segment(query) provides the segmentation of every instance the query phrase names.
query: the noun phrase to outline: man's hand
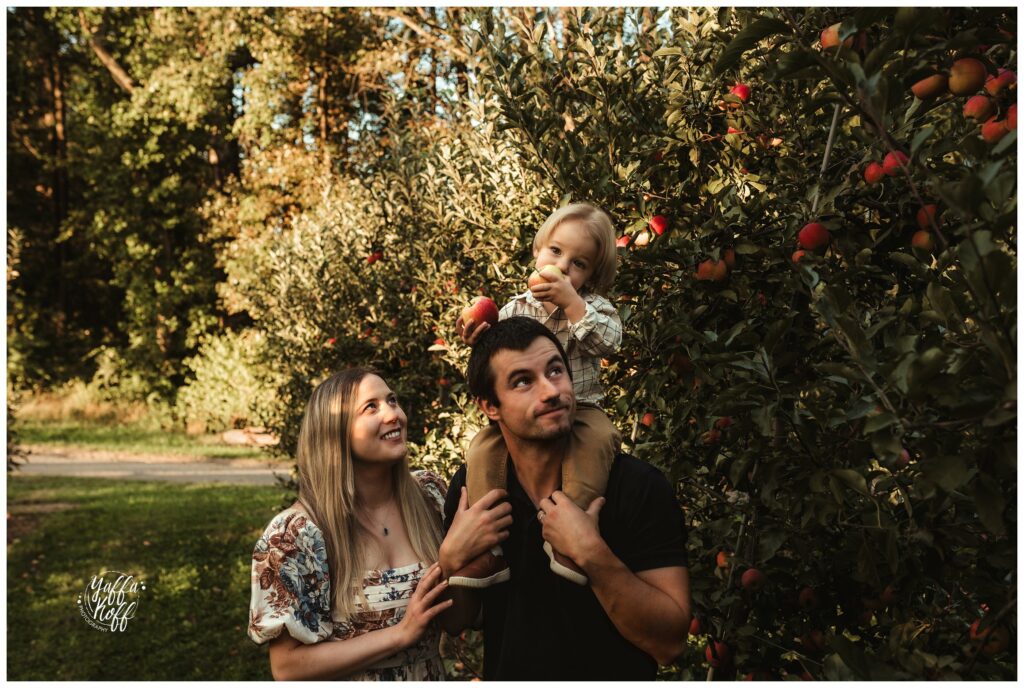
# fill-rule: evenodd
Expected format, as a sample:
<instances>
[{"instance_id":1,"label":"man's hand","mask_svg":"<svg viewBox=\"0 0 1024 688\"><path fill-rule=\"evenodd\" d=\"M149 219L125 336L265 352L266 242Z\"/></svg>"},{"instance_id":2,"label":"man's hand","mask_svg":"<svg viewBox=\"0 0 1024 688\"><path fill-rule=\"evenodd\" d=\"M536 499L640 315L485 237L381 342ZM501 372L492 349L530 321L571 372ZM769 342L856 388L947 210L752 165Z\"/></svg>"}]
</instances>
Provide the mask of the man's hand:
<instances>
[{"instance_id":1,"label":"man's hand","mask_svg":"<svg viewBox=\"0 0 1024 688\"><path fill-rule=\"evenodd\" d=\"M504 490L496 489L492 490L474 503L472 507L468 507L468 494L466 488L462 486L459 504L452 522L439 550L439 560L445 580L477 557L508 537L508 529L512 523L512 505L506 501L498 502L508 496Z\"/></svg>"},{"instance_id":2,"label":"man's hand","mask_svg":"<svg viewBox=\"0 0 1024 688\"><path fill-rule=\"evenodd\" d=\"M535 299L541 302L547 302L565 310L569 310L571 306L575 305L579 308L585 309L585 303L573 287L569 277L565 275L561 278L531 286L530 290Z\"/></svg>"},{"instance_id":3,"label":"man's hand","mask_svg":"<svg viewBox=\"0 0 1024 688\"><path fill-rule=\"evenodd\" d=\"M483 333L490 328L490 324L486 322L477 322L471 319L468 323L465 324L460 314L456 322L456 331L465 344L472 347Z\"/></svg>"},{"instance_id":4,"label":"man's hand","mask_svg":"<svg viewBox=\"0 0 1024 688\"><path fill-rule=\"evenodd\" d=\"M606 546L600 534L598 523L599 513L606 501L603 496L594 500L586 511L581 510L567 495L557 489L551 496L540 501L538 517L543 525L542 536L558 552L568 557L582 567L588 555L598 548Z\"/></svg>"}]
</instances>

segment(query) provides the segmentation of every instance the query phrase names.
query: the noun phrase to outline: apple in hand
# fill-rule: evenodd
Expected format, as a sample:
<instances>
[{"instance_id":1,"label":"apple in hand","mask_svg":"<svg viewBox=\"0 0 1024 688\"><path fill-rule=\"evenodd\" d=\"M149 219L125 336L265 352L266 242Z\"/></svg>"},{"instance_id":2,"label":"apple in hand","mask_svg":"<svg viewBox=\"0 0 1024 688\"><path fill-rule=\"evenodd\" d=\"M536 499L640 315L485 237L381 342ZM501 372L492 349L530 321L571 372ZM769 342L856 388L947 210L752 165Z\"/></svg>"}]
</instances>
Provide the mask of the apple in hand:
<instances>
[{"instance_id":1,"label":"apple in hand","mask_svg":"<svg viewBox=\"0 0 1024 688\"><path fill-rule=\"evenodd\" d=\"M462 311L461 316L464 327L469 328L472 323L487 323L494 326L498 321L499 315L499 311L494 301L488 297L482 296L478 296Z\"/></svg>"},{"instance_id":2,"label":"apple in hand","mask_svg":"<svg viewBox=\"0 0 1024 688\"><path fill-rule=\"evenodd\" d=\"M563 279L564 275L560 269L555 265L546 265L540 271L534 270L529 277L527 283L530 288L538 285Z\"/></svg>"}]
</instances>

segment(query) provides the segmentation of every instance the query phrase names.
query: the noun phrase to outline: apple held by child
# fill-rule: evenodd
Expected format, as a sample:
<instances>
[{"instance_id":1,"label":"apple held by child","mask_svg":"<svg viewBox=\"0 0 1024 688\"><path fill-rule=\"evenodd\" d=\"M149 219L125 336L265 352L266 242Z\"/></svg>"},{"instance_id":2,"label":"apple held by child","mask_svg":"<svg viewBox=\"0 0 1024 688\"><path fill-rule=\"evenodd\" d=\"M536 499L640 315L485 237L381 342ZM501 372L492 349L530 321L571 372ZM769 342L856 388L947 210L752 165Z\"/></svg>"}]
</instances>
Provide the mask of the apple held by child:
<instances>
[{"instance_id":1,"label":"apple held by child","mask_svg":"<svg viewBox=\"0 0 1024 688\"><path fill-rule=\"evenodd\" d=\"M497 306L493 300L484 296L478 296L461 312L461 318L464 326L468 328L474 323L486 323L493 325L497 323L499 318L499 311Z\"/></svg>"},{"instance_id":2,"label":"apple held by child","mask_svg":"<svg viewBox=\"0 0 1024 688\"><path fill-rule=\"evenodd\" d=\"M530 288L544 283L557 281L563 279L564 275L560 269L555 265L548 265L543 267L540 271L533 271L529 277L527 283Z\"/></svg>"}]
</instances>

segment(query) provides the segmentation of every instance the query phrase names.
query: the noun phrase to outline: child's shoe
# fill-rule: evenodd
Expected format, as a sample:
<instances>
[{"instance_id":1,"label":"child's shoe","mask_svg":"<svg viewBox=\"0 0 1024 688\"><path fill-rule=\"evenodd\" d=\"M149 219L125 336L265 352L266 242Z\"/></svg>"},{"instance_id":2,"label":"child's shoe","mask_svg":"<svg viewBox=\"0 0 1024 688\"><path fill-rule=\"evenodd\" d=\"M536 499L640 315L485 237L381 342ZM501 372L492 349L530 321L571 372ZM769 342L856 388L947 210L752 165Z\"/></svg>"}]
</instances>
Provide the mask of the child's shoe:
<instances>
[{"instance_id":1,"label":"child's shoe","mask_svg":"<svg viewBox=\"0 0 1024 688\"><path fill-rule=\"evenodd\" d=\"M510 579L510 570L503 556L503 552L500 546L496 546L474 559L461 569L448 578L449 586L483 589Z\"/></svg>"},{"instance_id":2,"label":"child's shoe","mask_svg":"<svg viewBox=\"0 0 1024 688\"><path fill-rule=\"evenodd\" d=\"M549 542L545 541L543 547L550 560L550 569L558 575L578 585L586 585L590 582L583 571L574 561L562 554L554 550Z\"/></svg>"}]
</instances>

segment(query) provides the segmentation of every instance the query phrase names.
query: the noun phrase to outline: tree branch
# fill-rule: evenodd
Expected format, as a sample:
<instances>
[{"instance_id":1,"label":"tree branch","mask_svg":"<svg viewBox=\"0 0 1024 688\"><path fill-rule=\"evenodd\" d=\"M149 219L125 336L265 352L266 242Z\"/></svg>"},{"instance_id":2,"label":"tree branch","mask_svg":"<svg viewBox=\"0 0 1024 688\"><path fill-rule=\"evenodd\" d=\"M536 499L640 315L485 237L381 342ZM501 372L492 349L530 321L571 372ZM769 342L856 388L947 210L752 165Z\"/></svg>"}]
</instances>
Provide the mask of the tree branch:
<instances>
[{"instance_id":1,"label":"tree branch","mask_svg":"<svg viewBox=\"0 0 1024 688\"><path fill-rule=\"evenodd\" d=\"M130 94L134 92L135 84L128 74L97 40L96 35L89 26L83 11L79 8L78 13L79 22L91 47L103 65L107 68L115 82Z\"/></svg>"},{"instance_id":2,"label":"tree branch","mask_svg":"<svg viewBox=\"0 0 1024 688\"><path fill-rule=\"evenodd\" d=\"M431 44L448 52L464 61L469 59L470 55L457 46L453 38L447 41L429 32L401 12L391 11L386 8L371 8L370 11L373 16L386 19L395 19L401 22L415 33L424 38Z\"/></svg>"}]
</instances>

